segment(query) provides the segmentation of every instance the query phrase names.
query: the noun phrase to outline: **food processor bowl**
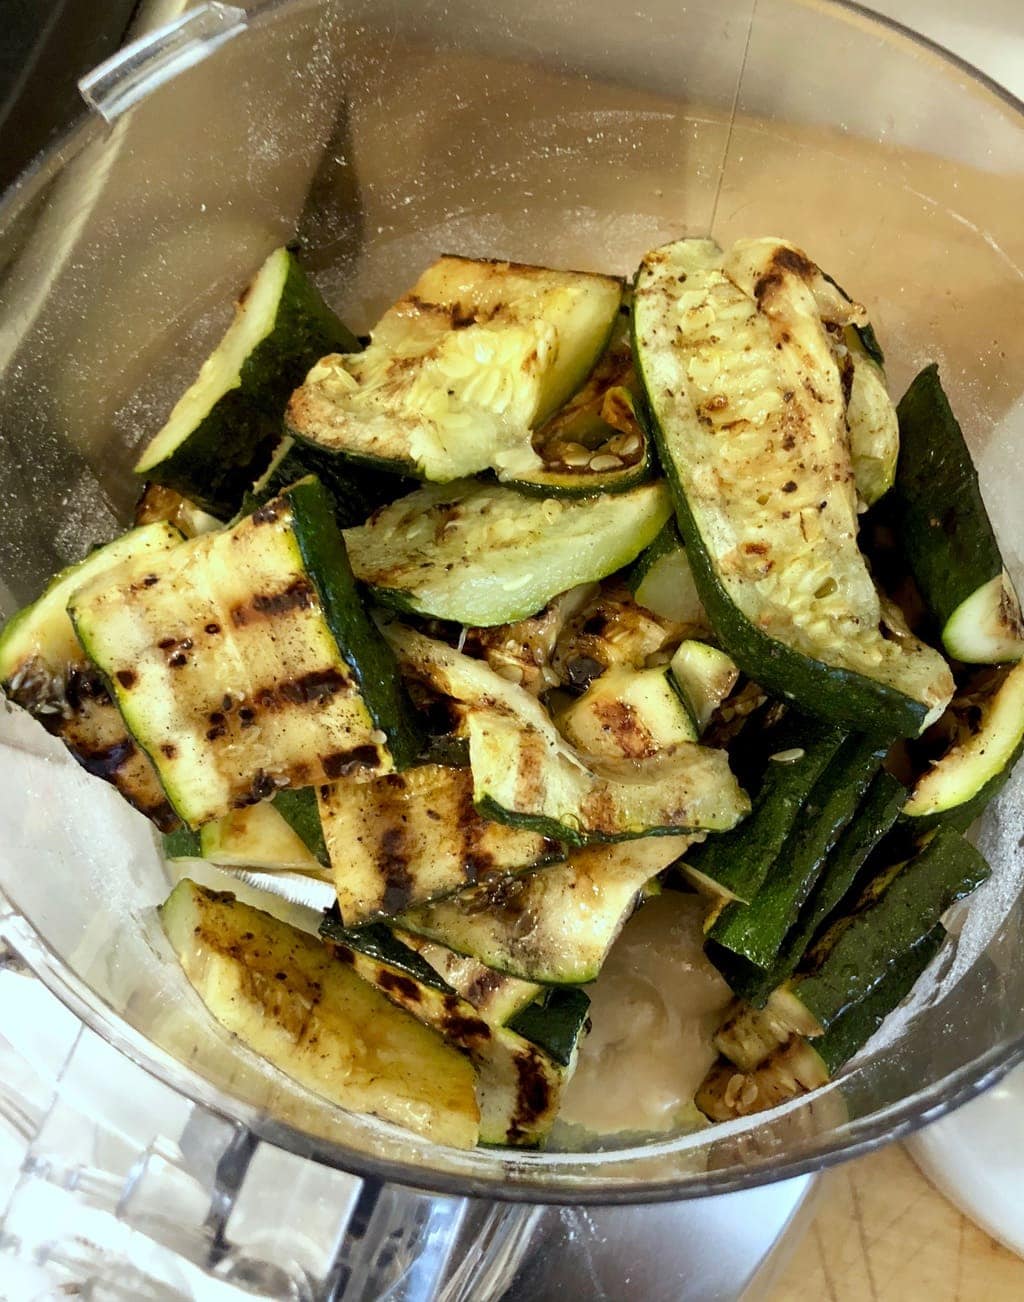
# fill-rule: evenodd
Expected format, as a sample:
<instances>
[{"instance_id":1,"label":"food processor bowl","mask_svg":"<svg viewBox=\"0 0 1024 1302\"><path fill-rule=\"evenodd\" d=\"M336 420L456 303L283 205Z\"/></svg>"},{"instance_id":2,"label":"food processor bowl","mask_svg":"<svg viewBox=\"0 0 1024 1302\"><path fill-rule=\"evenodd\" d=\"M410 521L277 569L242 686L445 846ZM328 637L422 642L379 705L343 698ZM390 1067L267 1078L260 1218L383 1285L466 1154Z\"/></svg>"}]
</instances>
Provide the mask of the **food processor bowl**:
<instances>
[{"instance_id":1,"label":"food processor bowl","mask_svg":"<svg viewBox=\"0 0 1024 1302\"><path fill-rule=\"evenodd\" d=\"M1009 563L1020 580L1024 537L1018 502L1024 491L1024 119L1020 105L953 58L855 7L809 0L649 0L638 8L591 0L389 0L286 0L247 8L202 4L86 79L83 118L21 178L0 208L0 497L6 522L0 542L0 605L5 616L35 596L52 573L128 523L136 493L131 454L156 428L226 324L231 298L272 247L297 237L320 288L354 330L363 331L433 257L444 251L630 274L646 249L684 234L779 235L796 242L871 309L895 394L926 361L936 360L973 450ZM913 1000L839 1081L775 1114L718 1128L577 1152L456 1151L329 1105L257 1059L210 1018L179 970L154 913L170 884L150 826L16 710L0 716L0 888L10 904L0 935L99 1035L181 1094L283 1148L343 1169L438 1192L542 1203L622 1203L697 1197L779 1180L865 1150L954 1108L1024 1057L1024 934L1021 927L1021 783L1012 784L985 817L979 838L995 874L959 918L960 931Z\"/></svg>"}]
</instances>

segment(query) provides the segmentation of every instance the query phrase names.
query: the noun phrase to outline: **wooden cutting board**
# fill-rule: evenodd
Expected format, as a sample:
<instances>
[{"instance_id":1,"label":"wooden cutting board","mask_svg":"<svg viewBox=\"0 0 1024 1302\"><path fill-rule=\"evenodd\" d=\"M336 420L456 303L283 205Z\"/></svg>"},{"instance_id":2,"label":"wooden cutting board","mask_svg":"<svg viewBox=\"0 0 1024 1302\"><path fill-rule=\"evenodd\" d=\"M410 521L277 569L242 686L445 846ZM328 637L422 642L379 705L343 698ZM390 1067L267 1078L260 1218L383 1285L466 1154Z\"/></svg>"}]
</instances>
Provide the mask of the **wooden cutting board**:
<instances>
[{"instance_id":1,"label":"wooden cutting board","mask_svg":"<svg viewBox=\"0 0 1024 1302\"><path fill-rule=\"evenodd\" d=\"M826 1173L819 1194L819 1207L808 1228L765 1296L768 1302L1023 1302L1024 1296L1024 1260L995 1241L963 1215L928 1182L903 1145L896 1144Z\"/></svg>"}]
</instances>

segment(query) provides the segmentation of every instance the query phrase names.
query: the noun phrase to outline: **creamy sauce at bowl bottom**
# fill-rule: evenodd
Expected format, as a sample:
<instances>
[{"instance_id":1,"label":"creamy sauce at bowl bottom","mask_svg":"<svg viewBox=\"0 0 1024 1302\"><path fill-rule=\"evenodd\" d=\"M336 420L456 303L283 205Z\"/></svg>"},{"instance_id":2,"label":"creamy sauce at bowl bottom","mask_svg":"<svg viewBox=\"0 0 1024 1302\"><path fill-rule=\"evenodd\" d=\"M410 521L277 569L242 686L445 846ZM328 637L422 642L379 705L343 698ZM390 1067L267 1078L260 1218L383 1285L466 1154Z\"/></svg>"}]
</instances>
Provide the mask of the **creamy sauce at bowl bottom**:
<instances>
[{"instance_id":1,"label":"creamy sauce at bowl bottom","mask_svg":"<svg viewBox=\"0 0 1024 1302\"><path fill-rule=\"evenodd\" d=\"M695 1124L693 1096L715 1058L712 1038L731 995L725 982L704 956L702 925L708 902L696 895L667 890L644 905L626 925L604 965L597 981L589 988L593 1029L581 1047L577 1071L564 1093L559 1121L563 1127L581 1128L597 1136L624 1132L655 1134ZM553 1135L552 1148L571 1146L569 1134Z\"/></svg>"}]
</instances>

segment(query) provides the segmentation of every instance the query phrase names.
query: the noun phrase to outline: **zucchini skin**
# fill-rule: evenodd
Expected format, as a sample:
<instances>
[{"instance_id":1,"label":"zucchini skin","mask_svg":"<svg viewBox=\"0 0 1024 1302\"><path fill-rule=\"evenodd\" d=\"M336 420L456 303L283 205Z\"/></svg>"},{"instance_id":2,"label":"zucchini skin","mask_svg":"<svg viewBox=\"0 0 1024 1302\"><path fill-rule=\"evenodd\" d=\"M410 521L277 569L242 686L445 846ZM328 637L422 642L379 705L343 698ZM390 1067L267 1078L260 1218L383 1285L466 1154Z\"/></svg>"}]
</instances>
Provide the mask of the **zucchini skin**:
<instances>
[{"instance_id":1,"label":"zucchini skin","mask_svg":"<svg viewBox=\"0 0 1024 1302\"><path fill-rule=\"evenodd\" d=\"M945 928L939 923L915 944L895 959L881 981L863 998L839 1015L824 1034L812 1041L813 1047L824 1063L830 1075L835 1075L872 1037L886 1018L907 996L928 965L938 952L946 936Z\"/></svg>"},{"instance_id":2,"label":"zucchini skin","mask_svg":"<svg viewBox=\"0 0 1024 1302\"><path fill-rule=\"evenodd\" d=\"M1005 573L1002 557L980 490L977 473L961 429L942 387L936 363L930 364L914 380L897 406L901 444L896 477L894 507L899 540L915 581L929 609L937 619L947 641L947 626L961 605L978 590ZM1024 653L1024 634L1017 611L1016 635ZM966 658L955 645L946 648L960 659Z\"/></svg>"},{"instance_id":3,"label":"zucchini skin","mask_svg":"<svg viewBox=\"0 0 1024 1302\"><path fill-rule=\"evenodd\" d=\"M228 519L237 511L247 490L265 469L282 434L284 410L291 392L301 383L310 367L326 353L359 351L359 343L327 305L290 251L289 265L272 330L250 353L241 366L239 386L226 392L192 431L166 458L145 470L146 478L176 490L215 516Z\"/></svg>"},{"instance_id":4,"label":"zucchini skin","mask_svg":"<svg viewBox=\"0 0 1024 1302\"><path fill-rule=\"evenodd\" d=\"M793 749L803 750L803 755L791 763L776 762L767 756L751 815L736 827L709 839L688 853L685 864L716 883L726 895L747 904L755 898L781 852L803 806L844 739L841 729L794 712L769 733L774 754Z\"/></svg>"},{"instance_id":5,"label":"zucchini skin","mask_svg":"<svg viewBox=\"0 0 1024 1302\"><path fill-rule=\"evenodd\" d=\"M274 806L311 853L322 866L329 868L330 864L318 810L315 790L311 788L293 788L279 790L272 800Z\"/></svg>"},{"instance_id":6,"label":"zucchini skin","mask_svg":"<svg viewBox=\"0 0 1024 1302\"><path fill-rule=\"evenodd\" d=\"M796 921L787 934L776 958L766 970L733 962L729 953L719 955L722 971L734 992L755 1007L763 1007L773 990L794 971L816 934L842 902L869 857L896 822L906 798L906 790L898 780L883 770L876 773L861 803L832 850Z\"/></svg>"},{"instance_id":7,"label":"zucchini skin","mask_svg":"<svg viewBox=\"0 0 1024 1302\"><path fill-rule=\"evenodd\" d=\"M573 987L555 987L549 989L541 996L512 1017L506 1024L508 1028L540 1047L560 1066L569 1067L582 1034L586 1032L591 998L581 989Z\"/></svg>"},{"instance_id":8,"label":"zucchini skin","mask_svg":"<svg viewBox=\"0 0 1024 1302\"><path fill-rule=\"evenodd\" d=\"M293 503L294 530L304 565L318 592L327 623L351 669L369 713L380 730L385 733L396 771L415 764L424 744L420 724L402 686L394 653L378 634L361 602L342 536L334 524L330 498L325 487L313 476L292 486L281 495Z\"/></svg>"},{"instance_id":9,"label":"zucchini skin","mask_svg":"<svg viewBox=\"0 0 1024 1302\"><path fill-rule=\"evenodd\" d=\"M829 928L806 957L806 969L798 973L788 990L824 1031L848 1008L869 993L885 976L894 960L928 935L951 905L975 889L989 874L989 867L982 855L953 828L942 825L908 863L884 870L869 883L848 915ZM777 991L768 1005L781 1007Z\"/></svg>"},{"instance_id":10,"label":"zucchini skin","mask_svg":"<svg viewBox=\"0 0 1024 1302\"><path fill-rule=\"evenodd\" d=\"M843 742L812 789L763 884L749 904L730 904L718 915L708 934L710 956L723 949L736 953L766 971L778 957L788 932L798 919L799 912L823 870L826 860L839 838L854 817L862 797L879 768L886 749L874 738L852 735Z\"/></svg>"},{"instance_id":11,"label":"zucchini skin","mask_svg":"<svg viewBox=\"0 0 1024 1302\"><path fill-rule=\"evenodd\" d=\"M241 510L243 514L249 514L294 483L312 474L318 478L331 498L336 524L343 529L362 524L374 510L412 491L416 484L413 480L353 463L314 444L295 442L283 452L279 459L245 496Z\"/></svg>"}]
</instances>

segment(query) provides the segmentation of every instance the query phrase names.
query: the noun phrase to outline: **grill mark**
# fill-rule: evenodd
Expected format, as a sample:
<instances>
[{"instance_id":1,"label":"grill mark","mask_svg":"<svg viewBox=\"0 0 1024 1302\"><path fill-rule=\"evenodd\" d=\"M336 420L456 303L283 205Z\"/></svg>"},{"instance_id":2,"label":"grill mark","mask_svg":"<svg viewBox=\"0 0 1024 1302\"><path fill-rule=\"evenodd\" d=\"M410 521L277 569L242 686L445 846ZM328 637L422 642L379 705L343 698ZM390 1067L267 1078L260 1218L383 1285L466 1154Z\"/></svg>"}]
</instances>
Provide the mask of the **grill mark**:
<instances>
[{"instance_id":1,"label":"grill mark","mask_svg":"<svg viewBox=\"0 0 1024 1302\"><path fill-rule=\"evenodd\" d=\"M285 503L278 499L274 499L256 509L249 518L253 525L258 526L276 522L285 508Z\"/></svg>"},{"instance_id":2,"label":"grill mark","mask_svg":"<svg viewBox=\"0 0 1024 1302\"><path fill-rule=\"evenodd\" d=\"M597 702L593 708L594 715L604 733L614 738L617 747L625 757L633 759L647 758L657 753L657 748L649 731L643 724L630 704L616 700Z\"/></svg>"},{"instance_id":3,"label":"grill mark","mask_svg":"<svg viewBox=\"0 0 1024 1302\"><path fill-rule=\"evenodd\" d=\"M230 609L230 617L234 627L244 627L257 618L272 619L294 610L312 608L316 603L316 594L308 580L301 576L296 578L285 588L275 593L257 593L248 602L238 604Z\"/></svg>"},{"instance_id":4,"label":"grill mark","mask_svg":"<svg viewBox=\"0 0 1024 1302\"><path fill-rule=\"evenodd\" d=\"M402 826L385 826L379 838L377 852L374 857L381 873L383 889L380 894L382 912L390 914L401 913L410 903L415 883L409 868L406 827Z\"/></svg>"},{"instance_id":5,"label":"grill mark","mask_svg":"<svg viewBox=\"0 0 1024 1302\"><path fill-rule=\"evenodd\" d=\"M258 769L252 778L249 790L236 798L233 802L234 808L243 808L260 802L270 796L277 788L277 784L272 777L262 769Z\"/></svg>"},{"instance_id":6,"label":"grill mark","mask_svg":"<svg viewBox=\"0 0 1024 1302\"><path fill-rule=\"evenodd\" d=\"M328 699L349 686L349 678L335 667L329 667L321 670L310 671L298 677L280 684L277 690L282 699L292 704L308 704Z\"/></svg>"},{"instance_id":7,"label":"grill mark","mask_svg":"<svg viewBox=\"0 0 1024 1302\"><path fill-rule=\"evenodd\" d=\"M456 792L455 826L460 837L458 852L461 870L467 882L472 884L492 874L495 867L495 857L486 844L490 825L480 817L473 803L472 780L469 773L460 774Z\"/></svg>"},{"instance_id":8,"label":"grill mark","mask_svg":"<svg viewBox=\"0 0 1024 1302\"><path fill-rule=\"evenodd\" d=\"M528 1130L547 1112L552 1103L552 1091L538 1054L535 1050L520 1055L516 1058L517 1084L517 1096L515 1108L509 1129L509 1137L513 1142L525 1138Z\"/></svg>"},{"instance_id":9,"label":"grill mark","mask_svg":"<svg viewBox=\"0 0 1024 1302\"><path fill-rule=\"evenodd\" d=\"M469 984L466 990L466 998L472 1004L477 1005L483 1002L500 987L503 979L502 974L492 969L483 969Z\"/></svg>"},{"instance_id":10,"label":"grill mark","mask_svg":"<svg viewBox=\"0 0 1024 1302\"><path fill-rule=\"evenodd\" d=\"M467 1013L464 1008L463 1001L453 995L447 995L444 1001L444 1012L440 1020L440 1027L443 1033L461 1044L471 1045L475 1042L485 1042L491 1039L491 1029L476 1013Z\"/></svg>"},{"instance_id":11,"label":"grill mark","mask_svg":"<svg viewBox=\"0 0 1024 1302\"><path fill-rule=\"evenodd\" d=\"M89 669L73 667L68 674L63 696L69 708L76 713L81 711L86 702L109 699L109 693L105 684L98 674Z\"/></svg>"},{"instance_id":12,"label":"grill mark","mask_svg":"<svg viewBox=\"0 0 1024 1302\"><path fill-rule=\"evenodd\" d=\"M171 759L175 758L178 752L176 746L172 743L166 742L160 744L160 751L166 758Z\"/></svg>"},{"instance_id":13,"label":"grill mark","mask_svg":"<svg viewBox=\"0 0 1024 1302\"><path fill-rule=\"evenodd\" d=\"M378 970L376 982L380 989L387 994L394 994L409 1003L417 1004L422 1001L422 994L418 984L412 978L383 967Z\"/></svg>"},{"instance_id":14,"label":"grill mark","mask_svg":"<svg viewBox=\"0 0 1024 1302\"><path fill-rule=\"evenodd\" d=\"M134 670L128 669L117 670L115 677L119 683L123 688L128 689L132 688L137 680L137 676Z\"/></svg>"},{"instance_id":15,"label":"grill mark","mask_svg":"<svg viewBox=\"0 0 1024 1302\"><path fill-rule=\"evenodd\" d=\"M321 763L325 774L331 779L335 779L346 776L357 770L377 768L380 763L380 757L374 745L367 744L344 751L338 751L321 758Z\"/></svg>"}]
</instances>

